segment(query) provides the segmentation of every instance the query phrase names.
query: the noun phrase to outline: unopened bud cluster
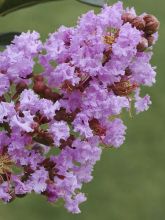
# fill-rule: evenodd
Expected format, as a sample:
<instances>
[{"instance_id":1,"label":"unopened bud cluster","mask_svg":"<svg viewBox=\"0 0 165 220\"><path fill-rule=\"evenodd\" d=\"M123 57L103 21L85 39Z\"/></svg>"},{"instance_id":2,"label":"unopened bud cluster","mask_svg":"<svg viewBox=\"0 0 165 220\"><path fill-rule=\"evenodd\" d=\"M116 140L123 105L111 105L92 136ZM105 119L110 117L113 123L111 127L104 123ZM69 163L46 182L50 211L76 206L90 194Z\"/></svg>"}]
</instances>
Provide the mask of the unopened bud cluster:
<instances>
[{"instance_id":1,"label":"unopened bud cluster","mask_svg":"<svg viewBox=\"0 0 165 220\"><path fill-rule=\"evenodd\" d=\"M144 34L143 34L139 44L137 45L137 49L139 52L143 52L145 50L149 47L151 47L154 43L154 34L158 31L160 24L158 20L155 16L151 15L147 15L137 16L131 13L127 12L122 15L122 20L126 23L128 22L133 25L132 26L137 28L139 30L144 32Z\"/></svg>"},{"instance_id":2,"label":"unopened bud cluster","mask_svg":"<svg viewBox=\"0 0 165 220\"><path fill-rule=\"evenodd\" d=\"M152 47L158 36L159 21L152 15L146 15L137 16L133 8L124 9L122 3L118 2L112 6L105 5L97 15L90 11L80 17L76 26L72 28L60 27L58 31L50 35L45 43L41 43L39 34L35 32L22 33L19 37L15 37L11 45L7 46L5 50L0 53L0 179L0 199L5 202L10 202L17 198L21 198L33 192L45 196L49 202L55 202L62 198L68 211L79 214L79 204L87 199L81 191L83 184L91 181L93 168L100 157L103 148L119 148L125 140L126 128L121 117L124 109L132 116L134 109L136 113L147 110L151 102L149 96L140 97L140 86L152 86L155 81L156 72L150 63ZM36 72L36 64L41 66L42 72Z\"/></svg>"}]
</instances>

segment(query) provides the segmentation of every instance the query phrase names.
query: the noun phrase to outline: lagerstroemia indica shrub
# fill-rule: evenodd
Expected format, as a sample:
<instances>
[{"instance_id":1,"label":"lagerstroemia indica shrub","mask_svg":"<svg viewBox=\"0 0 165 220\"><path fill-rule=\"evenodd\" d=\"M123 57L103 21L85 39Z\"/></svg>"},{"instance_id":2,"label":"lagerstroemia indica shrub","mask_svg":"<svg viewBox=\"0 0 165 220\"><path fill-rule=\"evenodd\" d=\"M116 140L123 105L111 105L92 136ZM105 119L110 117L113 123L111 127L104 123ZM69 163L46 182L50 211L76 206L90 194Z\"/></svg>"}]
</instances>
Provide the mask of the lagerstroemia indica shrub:
<instances>
[{"instance_id":1,"label":"lagerstroemia indica shrub","mask_svg":"<svg viewBox=\"0 0 165 220\"><path fill-rule=\"evenodd\" d=\"M0 53L0 179L0 199L5 202L9 202L18 197L22 197L33 192L44 195L50 202L55 202L59 199L63 199L68 210L73 213L79 213L79 204L85 201L86 197L81 191L82 185L92 180L93 167L100 157L103 148L119 148L125 140L126 127L120 117L124 108L130 115L134 108L137 114L148 109L151 102L149 96L140 97L140 86L152 86L155 81L155 68L151 67L152 47L158 37L159 21L152 15L144 14L137 16L133 8L124 9L120 1L112 6L105 5L98 15L91 11L79 18L76 26L71 28L61 26L58 31L50 35L44 44L40 40L39 34L35 32L27 32L15 37L11 45L7 46L5 50ZM36 73L36 64L42 67L40 73Z\"/></svg>"}]
</instances>

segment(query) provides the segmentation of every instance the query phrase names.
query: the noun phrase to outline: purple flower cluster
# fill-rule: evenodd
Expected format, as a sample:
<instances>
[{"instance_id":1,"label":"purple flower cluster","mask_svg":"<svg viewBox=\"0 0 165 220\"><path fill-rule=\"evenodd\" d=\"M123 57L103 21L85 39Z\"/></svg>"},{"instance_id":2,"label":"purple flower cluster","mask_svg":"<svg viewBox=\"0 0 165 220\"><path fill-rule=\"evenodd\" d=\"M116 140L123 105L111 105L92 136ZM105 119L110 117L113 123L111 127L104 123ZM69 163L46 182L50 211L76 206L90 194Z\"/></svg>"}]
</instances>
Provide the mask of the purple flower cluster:
<instances>
[{"instance_id":1,"label":"purple flower cluster","mask_svg":"<svg viewBox=\"0 0 165 220\"><path fill-rule=\"evenodd\" d=\"M112 6L105 5L97 16L92 10L80 17L76 26L72 28L60 27L58 31L50 35L44 45L40 40L39 34L35 32L23 33L15 38L12 43L0 55L0 199L7 203L18 197L22 197L33 192L44 195L51 202L55 202L59 199L63 199L68 212L79 213L79 204L85 201L86 197L81 191L82 185L92 180L93 167L99 159L103 148L112 147L117 148L121 146L125 140L126 128L121 117L124 108L129 114L134 108L137 113L147 110L151 103L149 95L140 98L140 86L152 86L155 81L156 72L149 62L152 56L152 45L156 42L158 35L159 21L152 15L144 14L137 16L133 8L123 9L123 3L119 2ZM36 64L42 66L43 71L36 73Z\"/></svg>"}]
</instances>

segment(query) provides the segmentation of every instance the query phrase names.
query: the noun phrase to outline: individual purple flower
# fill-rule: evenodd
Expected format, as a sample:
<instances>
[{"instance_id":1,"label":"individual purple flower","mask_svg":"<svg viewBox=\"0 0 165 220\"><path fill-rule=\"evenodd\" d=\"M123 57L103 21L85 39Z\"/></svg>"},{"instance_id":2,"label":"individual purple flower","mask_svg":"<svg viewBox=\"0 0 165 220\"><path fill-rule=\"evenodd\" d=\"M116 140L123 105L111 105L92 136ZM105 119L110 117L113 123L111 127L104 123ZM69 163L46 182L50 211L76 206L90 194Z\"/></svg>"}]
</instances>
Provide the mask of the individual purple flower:
<instances>
[{"instance_id":1,"label":"individual purple flower","mask_svg":"<svg viewBox=\"0 0 165 220\"><path fill-rule=\"evenodd\" d=\"M152 86L155 82L156 81L155 79L156 75L155 68L153 68L149 62L149 60L151 56L149 53L148 58L146 54L138 54L137 57L136 56L133 62L132 62L130 66L130 70L132 71L132 76L133 80L135 80L138 84L142 84L148 86Z\"/></svg>"},{"instance_id":2,"label":"individual purple flower","mask_svg":"<svg viewBox=\"0 0 165 220\"><path fill-rule=\"evenodd\" d=\"M2 58L3 63L0 64L0 67L1 71L5 72L9 79L16 83L23 81L27 83L30 82L26 79L33 71L34 64L33 58L41 51L42 47L42 43L38 40L40 35L36 32L26 32L28 33L23 33L19 36L15 37L12 44L7 47L5 51L1 52L0 55Z\"/></svg>"},{"instance_id":3,"label":"individual purple flower","mask_svg":"<svg viewBox=\"0 0 165 220\"><path fill-rule=\"evenodd\" d=\"M23 110L29 110L33 113L37 112L39 109L39 98L37 94L36 95L32 89L25 89L20 95L20 109Z\"/></svg>"},{"instance_id":4,"label":"individual purple flower","mask_svg":"<svg viewBox=\"0 0 165 220\"><path fill-rule=\"evenodd\" d=\"M149 95L145 95L143 98L139 96L140 91L138 90L136 91L135 102L135 106L136 112L137 114L141 112L146 111L150 108L149 107L152 103L150 99L150 96Z\"/></svg>"},{"instance_id":5,"label":"individual purple flower","mask_svg":"<svg viewBox=\"0 0 165 220\"><path fill-rule=\"evenodd\" d=\"M111 71L108 73L116 76L125 74L125 69L127 68L134 58L137 52L137 50L136 48L140 41L141 37L141 32L134 27L129 23L125 23L121 28L119 34L119 36L116 41L112 46L112 56L110 60L106 63L105 68L107 68Z\"/></svg>"},{"instance_id":6,"label":"individual purple flower","mask_svg":"<svg viewBox=\"0 0 165 220\"><path fill-rule=\"evenodd\" d=\"M1 74L0 72L0 96L1 96L7 92L9 90L10 84L8 77L4 74Z\"/></svg>"},{"instance_id":7,"label":"individual purple flower","mask_svg":"<svg viewBox=\"0 0 165 220\"><path fill-rule=\"evenodd\" d=\"M15 115L14 103L0 102L0 122L2 122L10 120L11 117Z\"/></svg>"},{"instance_id":8,"label":"individual purple flower","mask_svg":"<svg viewBox=\"0 0 165 220\"><path fill-rule=\"evenodd\" d=\"M39 104L40 113L44 116L48 118L49 119L53 119L55 115L55 112L60 109L60 103L58 101L55 103L54 103L50 100L44 99L40 99Z\"/></svg>"},{"instance_id":9,"label":"individual purple flower","mask_svg":"<svg viewBox=\"0 0 165 220\"><path fill-rule=\"evenodd\" d=\"M136 112L139 113L145 111L147 111L149 108L149 104L150 106L152 102L150 100L150 96L148 95L144 96L143 98L139 98L135 103Z\"/></svg>"},{"instance_id":10,"label":"individual purple flower","mask_svg":"<svg viewBox=\"0 0 165 220\"><path fill-rule=\"evenodd\" d=\"M19 166L23 166L28 165L29 155L30 154L31 154L26 147L26 146L30 145L31 141L31 137L25 134L24 135L22 134L21 133L19 128L13 128L12 131L11 136L9 140L8 147L8 154L13 162Z\"/></svg>"},{"instance_id":11,"label":"individual purple flower","mask_svg":"<svg viewBox=\"0 0 165 220\"><path fill-rule=\"evenodd\" d=\"M23 195L30 192L31 190L27 183L21 181L19 176L12 176L12 179L14 183L15 189L15 194L18 195Z\"/></svg>"},{"instance_id":12,"label":"individual purple flower","mask_svg":"<svg viewBox=\"0 0 165 220\"><path fill-rule=\"evenodd\" d=\"M38 33L34 31L32 33L29 31L25 33L23 33L19 36L15 36L14 40L12 42L12 47L16 48L19 51L23 51L27 57L29 56L33 56L38 55L36 54L42 50L42 44L40 40L39 41L40 36L39 33Z\"/></svg>"},{"instance_id":13,"label":"individual purple flower","mask_svg":"<svg viewBox=\"0 0 165 220\"><path fill-rule=\"evenodd\" d=\"M33 121L34 116L31 115L29 111L23 111L22 114L24 114L20 117L19 115L15 115L11 118L10 122L10 126L13 128L14 127L19 128L23 131L30 132L34 131L33 130L34 119Z\"/></svg>"},{"instance_id":14,"label":"individual purple flower","mask_svg":"<svg viewBox=\"0 0 165 220\"><path fill-rule=\"evenodd\" d=\"M25 55L23 51L13 49L12 47L8 47L3 53L2 51L2 56L4 60L4 62L3 67L2 65L3 70L9 78L11 80L15 83L18 83L24 80L24 82L28 82L28 80L26 80L27 76L31 74L33 70L34 64L34 62L32 58L30 57L25 57Z\"/></svg>"},{"instance_id":15,"label":"individual purple flower","mask_svg":"<svg viewBox=\"0 0 165 220\"><path fill-rule=\"evenodd\" d=\"M50 123L49 130L49 131L53 138L54 142L54 143L57 147L60 143L60 140L65 140L69 137L69 133L70 131L69 127L66 122L62 121L58 122L54 121L51 125Z\"/></svg>"},{"instance_id":16,"label":"individual purple flower","mask_svg":"<svg viewBox=\"0 0 165 220\"><path fill-rule=\"evenodd\" d=\"M110 7L109 7L106 5L105 4L100 14L99 13L99 17L101 21L101 23L104 27L105 28L120 28L123 22L121 18L123 13L123 6L122 2L117 2L117 3Z\"/></svg>"},{"instance_id":17,"label":"individual purple flower","mask_svg":"<svg viewBox=\"0 0 165 220\"><path fill-rule=\"evenodd\" d=\"M74 127L74 131L76 132L80 132L79 133L87 138L92 137L93 135L92 131L89 126L89 119L85 113L79 113L76 117L73 123Z\"/></svg>"},{"instance_id":18,"label":"individual purple flower","mask_svg":"<svg viewBox=\"0 0 165 220\"><path fill-rule=\"evenodd\" d=\"M79 204L81 204L81 203L86 201L86 198L84 194L82 193L77 194L72 200L71 198L67 199L65 207L69 210L67 211L69 211L73 213L79 213L81 212L79 208Z\"/></svg>"},{"instance_id":19,"label":"individual purple flower","mask_svg":"<svg viewBox=\"0 0 165 220\"><path fill-rule=\"evenodd\" d=\"M75 71L75 67L72 66L66 63L64 63L59 65L47 76L48 78L48 82L51 87L59 87L66 81L68 81L73 85L77 84L79 81L80 80L79 77L76 76Z\"/></svg>"},{"instance_id":20,"label":"individual purple flower","mask_svg":"<svg viewBox=\"0 0 165 220\"><path fill-rule=\"evenodd\" d=\"M91 141L88 142L77 140L73 143L72 147L73 146L75 150L73 152L75 162L76 161L84 165L88 163L91 164L95 164L100 158L101 153L101 149L98 147L99 143L97 141L97 144L93 145L93 143L91 143Z\"/></svg>"},{"instance_id":21,"label":"individual purple flower","mask_svg":"<svg viewBox=\"0 0 165 220\"><path fill-rule=\"evenodd\" d=\"M27 181L26 185L31 188L31 191L33 191L39 194L40 193L45 191L47 186L47 183L46 182L48 178L48 172L43 168L45 167L40 167L40 169L36 170L31 176L29 180L30 181Z\"/></svg>"},{"instance_id":22,"label":"individual purple flower","mask_svg":"<svg viewBox=\"0 0 165 220\"><path fill-rule=\"evenodd\" d=\"M116 148L120 147L123 143L125 139L126 126L123 124L122 120L117 118L110 122L107 122L107 130L106 135L103 141L104 141L104 143L110 146L112 146Z\"/></svg>"},{"instance_id":23,"label":"individual purple flower","mask_svg":"<svg viewBox=\"0 0 165 220\"><path fill-rule=\"evenodd\" d=\"M43 56L43 55L40 57L43 62L44 62L43 64L46 68L50 66L50 62L53 61L60 63L62 63L66 61L66 60L70 60L70 53L68 49L69 49L71 39L74 33L74 28L70 28L63 26L61 26L58 30L58 31L54 33L49 35L49 37L46 42L44 46L47 52L47 54Z\"/></svg>"},{"instance_id":24,"label":"individual purple flower","mask_svg":"<svg viewBox=\"0 0 165 220\"><path fill-rule=\"evenodd\" d=\"M75 110L81 108L82 102L82 93L79 91L73 91L73 92L69 94L65 94L64 98L65 97L63 100L60 100L60 105L68 111L66 112L72 112L77 111Z\"/></svg>"},{"instance_id":25,"label":"individual purple flower","mask_svg":"<svg viewBox=\"0 0 165 220\"><path fill-rule=\"evenodd\" d=\"M12 197L11 196L9 193L8 188L8 184L9 183L5 182L1 184L0 187L0 199L4 201L5 202L9 202Z\"/></svg>"}]
</instances>

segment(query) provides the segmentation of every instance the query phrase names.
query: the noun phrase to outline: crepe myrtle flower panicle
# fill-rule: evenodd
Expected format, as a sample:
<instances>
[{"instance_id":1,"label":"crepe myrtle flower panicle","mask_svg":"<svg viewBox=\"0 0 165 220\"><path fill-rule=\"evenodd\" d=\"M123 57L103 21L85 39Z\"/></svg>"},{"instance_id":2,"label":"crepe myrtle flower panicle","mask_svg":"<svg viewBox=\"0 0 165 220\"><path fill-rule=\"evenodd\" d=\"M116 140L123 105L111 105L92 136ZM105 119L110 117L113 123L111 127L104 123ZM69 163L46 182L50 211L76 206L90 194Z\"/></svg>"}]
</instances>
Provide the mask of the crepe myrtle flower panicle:
<instances>
[{"instance_id":1,"label":"crepe myrtle flower panicle","mask_svg":"<svg viewBox=\"0 0 165 220\"><path fill-rule=\"evenodd\" d=\"M112 6L104 5L98 15L91 11L79 17L76 27L67 28L63 26L49 36L45 43L41 42L39 33L29 31L15 37L13 41L4 51L0 52L0 200L6 203L34 192L45 196L49 202L56 202L61 198L64 202L64 206L69 212L76 213L80 212L79 204L85 201L86 197L82 190L83 184L92 181L92 172L96 163L100 158L103 148L119 148L124 142L127 128L122 119L123 111L127 112L132 117L136 113L148 110L151 103L149 95L140 96L141 86L152 86L155 82L156 73L150 62L153 54L152 49L158 38L159 22L155 16L148 14L137 15L134 8L124 9L122 2L118 2ZM35 66L36 62L42 67L43 72L37 74Z\"/></svg>"}]
</instances>

